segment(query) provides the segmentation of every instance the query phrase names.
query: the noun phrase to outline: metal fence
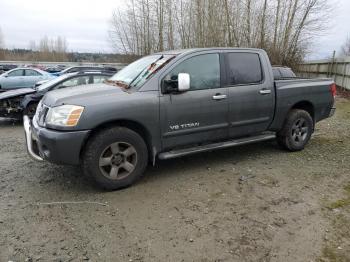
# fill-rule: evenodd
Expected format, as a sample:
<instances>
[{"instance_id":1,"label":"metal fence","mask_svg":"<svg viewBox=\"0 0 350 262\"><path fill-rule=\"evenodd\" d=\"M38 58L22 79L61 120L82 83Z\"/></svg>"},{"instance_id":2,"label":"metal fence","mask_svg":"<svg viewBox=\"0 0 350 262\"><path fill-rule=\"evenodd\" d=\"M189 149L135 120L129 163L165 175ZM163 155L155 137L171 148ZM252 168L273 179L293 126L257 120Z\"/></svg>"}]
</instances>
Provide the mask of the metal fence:
<instances>
[{"instance_id":1,"label":"metal fence","mask_svg":"<svg viewBox=\"0 0 350 262\"><path fill-rule=\"evenodd\" d=\"M350 57L346 57L344 58L333 58L324 60L310 61L300 65L299 71L299 75L305 77L328 77L333 78L336 84L341 87L345 89L350 90Z\"/></svg>"},{"instance_id":2,"label":"metal fence","mask_svg":"<svg viewBox=\"0 0 350 262\"><path fill-rule=\"evenodd\" d=\"M114 67L118 69L120 69L126 66L128 64L120 63L107 63L87 62L52 62L38 61L32 62L34 61L0 61L0 65L3 64L13 64L18 66L31 65L41 65L47 67L53 67L59 65L64 65L68 67L73 66L109 66Z\"/></svg>"}]
</instances>

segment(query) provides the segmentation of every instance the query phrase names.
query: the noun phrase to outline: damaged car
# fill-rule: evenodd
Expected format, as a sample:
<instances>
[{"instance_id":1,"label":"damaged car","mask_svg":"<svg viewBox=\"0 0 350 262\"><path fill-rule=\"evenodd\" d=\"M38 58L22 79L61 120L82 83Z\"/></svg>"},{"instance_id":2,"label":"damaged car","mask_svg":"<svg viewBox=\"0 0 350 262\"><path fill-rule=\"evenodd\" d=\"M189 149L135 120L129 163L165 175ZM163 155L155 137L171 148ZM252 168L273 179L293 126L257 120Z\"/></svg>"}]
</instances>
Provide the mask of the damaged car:
<instances>
[{"instance_id":1,"label":"damaged car","mask_svg":"<svg viewBox=\"0 0 350 262\"><path fill-rule=\"evenodd\" d=\"M33 88L24 88L15 90L11 90L6 92L0 93L0 117L5 117L10 118L21 119L23 115L27 115L30 117L34 116L38 103L47 92L54 90L81 85L95 84L100 83L110 78L112 75L111 73L93 72L77 72L63 75Z\"/></svg>"}]
</instances>

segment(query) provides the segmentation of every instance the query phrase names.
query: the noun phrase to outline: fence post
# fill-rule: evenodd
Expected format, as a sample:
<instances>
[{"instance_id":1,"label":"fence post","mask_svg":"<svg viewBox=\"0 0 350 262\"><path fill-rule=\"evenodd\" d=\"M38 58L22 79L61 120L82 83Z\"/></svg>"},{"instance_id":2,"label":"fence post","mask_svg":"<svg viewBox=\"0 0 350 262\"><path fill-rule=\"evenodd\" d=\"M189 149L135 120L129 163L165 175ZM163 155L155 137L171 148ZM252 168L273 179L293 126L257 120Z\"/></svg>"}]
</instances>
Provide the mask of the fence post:
<instances>
[{"instance_id":1,"label":"fence post","mask_svg":"<svg viewBox=\"0 0 350 262\"><path fill-rule=\"evenodd\" d=\"M334 49L332 57L331 68L329 72L329 76L332 77L333 75L333 68L335 60L335 55L336 51Z\"/></svg>"},{"instance_id":2,"label":"fence post","mask_svg":"<svg viewBox=\"0 0 350 262\"><path fill-rule=\"evenodd\" d=\"M346 89L344 84L345 82L345 77L347 65L348 64L344 61L346 60L344 58L343 65L343 69L342 82L342 86L341 84L342 90L345 90Z\"/></svg>"}]
</instances>

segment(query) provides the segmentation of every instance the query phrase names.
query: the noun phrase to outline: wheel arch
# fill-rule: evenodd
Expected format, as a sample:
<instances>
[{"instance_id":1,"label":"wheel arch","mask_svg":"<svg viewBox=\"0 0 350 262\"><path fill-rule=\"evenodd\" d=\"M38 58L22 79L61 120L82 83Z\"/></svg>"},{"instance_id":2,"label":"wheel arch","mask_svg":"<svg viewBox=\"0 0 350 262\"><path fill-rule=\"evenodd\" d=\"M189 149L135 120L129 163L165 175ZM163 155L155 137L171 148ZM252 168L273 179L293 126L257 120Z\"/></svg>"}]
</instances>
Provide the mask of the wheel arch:
<instances>
[{"instance_id":1,"label":"wheel arch","mask_svg":"<svg viewBox=\"0 0 350 262\"><path fill-rule=\"evenodd\" d=\"M298 102L293 105L289 110L289 112L294 109L299 109L304 110L309 113L315 123L315 110L314 106L310 101L304 100L299 102Z\"/></svg>"},{"instance_id":2,"label":"wheel arch","mask_svg":"<svg viewBox=\"0 0 350 262\"><path fill-rule=\"evenodd\" d=\"M149 131L145 126L140 123L136 121L124 119L119 119L121 120L115 120L102 123L95 127L89 134L85 139L85 140L81 149L80 156L81 157L85 149L87 143L89 139L102 130L109 128L116 127L124 127L129 129L132 130L140 135L144 140L146 144L149 156L149 160L154 159L155 155L155 152L153 152L153 148L152 137Z\"/></svg>"},{"instance_id":3,"label":"wheel arch","mask_svg":"<svg viewBox=\"0 0 350 262\"><path fill-rule=\"evenodd\" d=\"M26 108L31 104L38 104L40 100L35 100L31 98L30 93L29 95L25 95L21 101L21 106L24 110Z\"/></svg>"}]
</instances>

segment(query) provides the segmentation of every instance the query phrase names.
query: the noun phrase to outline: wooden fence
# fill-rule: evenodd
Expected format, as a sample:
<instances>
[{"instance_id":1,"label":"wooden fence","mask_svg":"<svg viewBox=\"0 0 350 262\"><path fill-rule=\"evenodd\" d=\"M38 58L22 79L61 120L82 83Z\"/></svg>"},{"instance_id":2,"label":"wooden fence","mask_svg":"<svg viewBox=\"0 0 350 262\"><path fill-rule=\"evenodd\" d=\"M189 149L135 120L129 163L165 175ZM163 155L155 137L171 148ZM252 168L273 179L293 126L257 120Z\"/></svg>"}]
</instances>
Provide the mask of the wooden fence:
<instances>
[{"instance_id":1,"label":"wooden fence","mask_svg":"<svg viewBox=\"0 0 350 262\"><path fill-rule=\"evenodd\" d=\"M300 65L298 72L300 76L305 77L326 77L333 78L337 85L345 89L350 90L350 57L343 58L336 58L325 60L321 60L305 62L304 64Z\"/></svg>"}]
</instances>

